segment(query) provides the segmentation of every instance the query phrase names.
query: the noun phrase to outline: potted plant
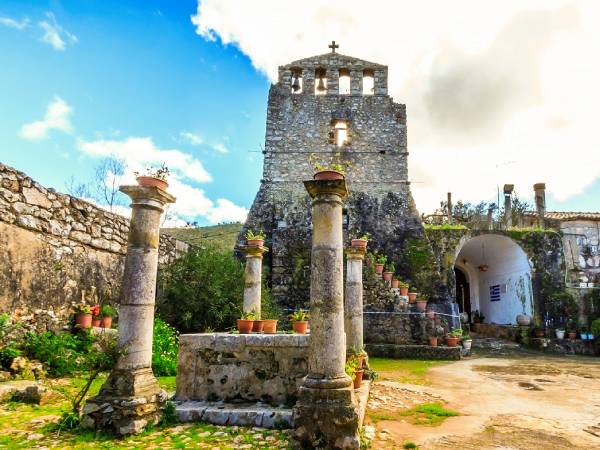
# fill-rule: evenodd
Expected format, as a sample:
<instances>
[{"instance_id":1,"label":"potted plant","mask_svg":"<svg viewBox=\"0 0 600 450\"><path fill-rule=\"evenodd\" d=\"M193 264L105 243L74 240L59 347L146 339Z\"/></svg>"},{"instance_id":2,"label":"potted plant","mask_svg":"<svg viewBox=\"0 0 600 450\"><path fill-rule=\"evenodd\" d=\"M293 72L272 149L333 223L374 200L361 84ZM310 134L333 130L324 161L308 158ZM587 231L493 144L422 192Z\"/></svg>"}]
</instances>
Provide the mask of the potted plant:
<instances>
[{"instance_id":1,"label":"potted plant","mask_svg":"<svg viewBox=\"0 0 600 450\"><path fill-rule=\"evenodd\" d=\"M463 332L462 328L456 328L447 334L445 339L447 347L456 347L463 333Z\"/></svg>"},{"instance_id":2,"label":"potted plant","mask_svg":"<svg viewBox=\"0 0 600 450\"><path fill-rule=\"evenodd\" d=\"M100 307L97 303L90 308L91 309L92 317L92 327L100 327L101 325L101 315L100 317L101 312Z\"/></svg>"},{"instance_id":3,"label":"potted plant","mask_svg":"<svg viewBox=\"0 0 600 450\"><path fill-rule=\"evenodd\" d=\"M300 334L306 334L308 329L308 325L309 315L307 310L299 309L289 316L291 320L294 332Z\"/></svg>"},{"instance_id":4,"label":"potted plant","mask_svg":"<svg viewBox=\"0 0 600 450\"><path fill-rule=\"evenodd\" d=\"M418 311L423 312L426 310L426 306L428 301L428 297L424 295L422 295L417 301L416 299L416 304Z\"/></svg>"},{"instance_id":5,"label":"potted plant","mask_svg":"<svg viewBox=\"0 0 600 450\"><path fill-rule=\"evenodd\" d=\"M410 303L415 303L418 295L417 291L416 293L416 288L413 287L412 289L413 290L408 292L409 302Z\"/></svg>"},{"instance_id":6,"label":"potted plant","mask_svg":"<svg viewBox=\"0 0 600 450\"><path fill-rule=\"evenodd\" d=\"M263 319L263 332L266 334L276 334L277 330L277 326L278 320L270 317L277 317L274 315L272 316L268 316L271 318L267 318ZM274 314L276 313L272 313L270 314ZM266 314L269 315L269 313Z\"/></svg>"},{"instance_id":7,"label":"potted plant","mask_svg":"<svg viewBox=\"0 0 600 450\"><path fill-rule=\"evenodd\" d=\"M342 180L345 178L346 170L351 164L347 161L342 161L342 157L340 152L336 152L331 160L332 161L321 160L314 153L309 156L309 161L313 166L315 172L313 176L313 180Z\"/></svg>"},{"instance_id":8,"label":"potted plant","mask_svg":"<svg viewBox=\"0 0 600 450\"><path fill-rule=\"evenodd\" d=\"M105 304L106 305L102 305L101 310L102 319L101 326L103 328L111 328L112 326L113 318L116 317L117 312L116 308L112 307L111 305Z\"/></svg>"},{"instance_id":9,"label":"potted plant","mask_svg":"<svg viewBox=\"0 0 600 450\"><path fill-rule=\"evenodd\" d=\"M255 315L253 311L246 313L242 313L241 318L236 320L238 332L241 334L250 334L252 331L255 318Z\"/></svg>"},{"instance_id":10,"label":"potted plant","mask_svg":"<svg viewBox=\"0 0 600 450\"><path fill-rule=\"evenodd\" d=\"M577 338L577 330L576 323L574 319L569 319L567 323L567 335L569 339L573 340Z\"/></svg>"},{"instance_id":11,"label":"potted plant","mask_svg":"<svg viewBox=\"0 0 600 450\"><path fill-rule=\"evenodd\" d=\"M366 248L368 244L369 237L370 237L369 233L363 233L358 237L351 240L351 246L357 248Z\"/></svg>"},{"instance_id":12,"label":"potted plant","mask_svg":"<svg viewBox=\"0 0 600 450\"><path fill-rule=\"evenodd\" d=\"M260 318L260 315L255 313L255 319L254 319L252 331L258 333L263 333L264 329L264 325L265 321Z\"/></svg>"},{"instance_id":13,"label":"potted plant","mask_svg":"<svg viewBox=\"0 0 600 450\"><path fill-rule=\"evenodd\" d=\"M403 296L408 296L409 284L403 281L399 281L400 295Z\"/></svg>"},{"instance_id":14,"label":"potted plant","mask_svg":"<svg viewBox=\"0 0 600 450\"><path fill-rule=\"evenodd\" d=\"M472 345L472 339L468 332L462 335L462 345L464 349L467 353L470 353Z\"/></svg>"},{"instance_id":15,"label":"potted plant","mask_svg":"<svg viewBox=\"0 0 600 450\"><path fill-rule=\"evenodd\" d=\"M75 317L75 323L77 328L84 329L91 328L92 324L92 308L88 305L81 304L77 307Z\"/></svg>"},{"instance_id":16,"label":"potted plant","mask_svg":"<svg viewBox=\"0 0 600 450\"><path fill-rule=\"evenodd\" d=\"M391 282L391 286L393 289L397 289L399 286L399 281L398 279L394 277Z\"/></svg>"},{"instance_id":17,"label":"potted plant","mask_svg":"<svg viewBox=\"0 0 600 450\"><path fill-rule=\"evenodd\" d=\"M516 318L517 324L520 326L529 326L531 322L531 317L525 314L520 314L516 316Z\"/></svg>"},{"instance_id":18,"label":"potted plant","mask_svg":"<svg viewBox=\"0 0 600 450\"><path fill-rule=\"evenodd\" d=\"M560 340L564 339L565 335L565 329L563 328L557 328L555 331L556 338Z\"/></svg>"},{"instance_id":19,"label":"potted plant","mask_svg":"<svg viewBox=\"0 0 600 450\"><path fill-rule=\"evenodd\" d=\"M347 351L347 359L349 359L354 358L358 360L358 367L361 368L363 367L365 356L366 358L367 354L362 346L351 346Z\"/></svg>"},{"instance_id":20,"label":"potted plant","mask_svg":"<svg viewBox=\"0 0 600 450\"><path fill-rule=\"evenodd\" d=\"M163 190L166 190L168 186L167 179L170 173L168 167L163 163L161 167L157 169L147 168L145 173L141 174L138 172L134 172L138 185L142 186L151 187L156 187Z\"/></svg>"},{"instance_id":21,"label":"potted plant","mask_svg":"<svg viewBox=\"0 0 600 450\"><path fill-rule=\"evenodd\" d=\"M387 270L383 272L383 280L391 283L393 275L395 271L395 264L393 263L388 263L386 267Z\"/></svg>"},{"instance_id":22,"label":"potted plant","mask_svg":"<svg viewBox=\"0 0 600 450\"><path fill-rule=\"evenodd\" d=\"M537 338L543 338L545 334L545 332L542 326L541 320L537 317L533 319L534 331L534 336Z\"/></svg>"},{"instance_id":23,"label":"potted plant","mask_svg":"<svg viewBox=\"0 0 600 450\"><path fill-rule=\"evenodd\" d=\"M249 229L248 229L245 234L247 241L248 246L255 247L261 247L263 246L266 235L262 230L256 233Z\"/></svg>"},{"instance_id":24,"label":"potted plant","mask_svg":"<svg viewBox=\"0 0 600 450\"><path fill-rule=\"evenodd\" d=\"M429 345L435 347L437 347L438 343L438 336L436 335L430 335L432 336L428 336Z\"/></svg>"},{"instance_id":25,"label":"potted plant","mask_svg":"<svg viewBox=\"0 0 600 450\"><path fill-rule=\"evenodd\" d=\"M359 389L361 385L362 381L363 374L363 370L358 364L358 359L354 358L346 360L345 367L345 371L348 376L353 380L353 385L354 389Z\"/></svg>"},{"instance_id":26,"label":"potted plant","mask_svg":"<svg viewBox=\"0 0 600 450\"><path fill-rule=\"evenodd\" d=\"M387 257L384 255L377 255L376 260L375 268L378 275L382 275L383 273L384 267L387 261Z\"/></svg>"}]
</instances>

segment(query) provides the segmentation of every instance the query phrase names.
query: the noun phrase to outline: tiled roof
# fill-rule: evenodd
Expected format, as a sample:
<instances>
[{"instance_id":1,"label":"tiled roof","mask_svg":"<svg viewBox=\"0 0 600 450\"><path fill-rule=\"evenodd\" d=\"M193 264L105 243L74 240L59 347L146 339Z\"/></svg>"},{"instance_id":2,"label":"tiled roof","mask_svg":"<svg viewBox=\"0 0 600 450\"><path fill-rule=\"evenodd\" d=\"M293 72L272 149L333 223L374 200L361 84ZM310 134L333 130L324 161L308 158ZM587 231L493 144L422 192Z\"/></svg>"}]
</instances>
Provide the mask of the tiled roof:
<instances>
[{"instance_id":1,"label":"tiled roof","mask_svg":"<svg viewBox=\"0 0 600 450\"><path fill-rule=\"evenodd\" d=\"M600 221L600 212L575 212L557 211L553 212L549 211L544 214L546 219L561 221L578 220L585 220ZM530 216L534 216L538 215L534 212L530 211L524 214Z\"/></svg>"}]
</instances>

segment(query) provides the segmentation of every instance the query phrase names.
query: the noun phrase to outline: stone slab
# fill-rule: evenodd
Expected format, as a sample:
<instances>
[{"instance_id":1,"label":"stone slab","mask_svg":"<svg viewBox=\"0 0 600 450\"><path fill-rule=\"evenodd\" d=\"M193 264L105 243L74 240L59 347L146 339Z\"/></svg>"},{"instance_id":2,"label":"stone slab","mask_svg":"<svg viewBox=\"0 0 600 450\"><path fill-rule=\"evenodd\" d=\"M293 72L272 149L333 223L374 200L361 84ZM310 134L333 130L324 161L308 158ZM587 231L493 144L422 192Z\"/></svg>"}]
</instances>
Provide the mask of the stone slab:
<instances>
[{"instance_id":1,"label":"stone slab","mask_svg":"<svg viewBox=\"0 0 600 450\"><path fill-rule=\"evenodd\" d=\"M262 403L246 404L227 403L219 402L191 401L176 401L176 413L180 421L185 422L194 422L201 421L219 425L262 427L271 429L292 428L292 409L288 407L274 407Z\"/></svg>"},{"instance_id":2,"label":"stone slab","mask_svg":"<svg viewBox=\"0 0 600 450\"><path fill-rule=\"evenodd\" d=\"M423 345L409 345L381 344L367 344L365 348L370 357L384 357L400 359L422 359L445 360L460 360L462 356L462 346L455 347L439 346L435 347Z\"/></svg>"}]
</instances>

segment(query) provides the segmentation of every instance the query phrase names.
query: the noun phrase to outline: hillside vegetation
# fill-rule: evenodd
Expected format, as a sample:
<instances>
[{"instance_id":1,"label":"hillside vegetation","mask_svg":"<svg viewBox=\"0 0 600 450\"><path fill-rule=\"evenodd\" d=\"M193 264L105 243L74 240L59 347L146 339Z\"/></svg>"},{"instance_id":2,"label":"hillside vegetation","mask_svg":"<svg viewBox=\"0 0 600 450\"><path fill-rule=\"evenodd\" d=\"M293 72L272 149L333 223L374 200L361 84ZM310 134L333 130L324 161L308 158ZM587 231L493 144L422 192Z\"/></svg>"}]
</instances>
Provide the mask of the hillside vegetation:
<instances>
[{"instance_id":1,"label":"hillside vegetation","mask_svg":"<svg viewBox=\"0 0 600 450\"><path fill-rule=\"evenodd\" d=\"M239 233L242 228L243 224L239 223L232 223L212 226L192 228L165 228L161 229L161 233L168 234L182 241L187 242L193 245L201 247L206 246L213 246L220 249L227 250L233 250Z\"/></svg>"}]
</instances>

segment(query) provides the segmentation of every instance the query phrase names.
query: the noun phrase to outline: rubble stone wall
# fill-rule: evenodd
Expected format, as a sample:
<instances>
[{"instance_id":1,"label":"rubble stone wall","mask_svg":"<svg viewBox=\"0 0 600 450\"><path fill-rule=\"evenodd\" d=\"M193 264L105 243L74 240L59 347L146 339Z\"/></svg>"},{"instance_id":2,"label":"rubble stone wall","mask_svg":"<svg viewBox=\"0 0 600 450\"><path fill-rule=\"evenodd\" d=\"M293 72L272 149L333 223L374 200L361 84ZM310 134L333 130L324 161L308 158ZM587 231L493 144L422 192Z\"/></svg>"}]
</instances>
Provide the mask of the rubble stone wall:
<instances>
[{"instance_id":1,"label":"rubble stone wall","mask_svg":"<svg viewBox=\"0 0 600 450\"><path fill-rule=\"evenodd\" d=\"M103 302L118 303L129 228L129 219L106 211L86 201L48 189L33 180L25 174L0 163L0 313L11 313L26 323L30 323L40 329L58 329L66 325L66 320L72 316L72 305L80 301L82 291L86 291L86 297L94 290ZM167 235L161 235L160 246L160 263L167 263L188 249L188 245Z\"/></svg>"}]
</instances>

